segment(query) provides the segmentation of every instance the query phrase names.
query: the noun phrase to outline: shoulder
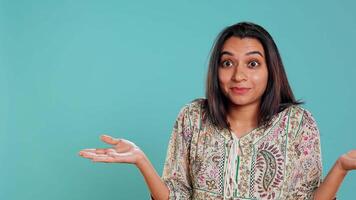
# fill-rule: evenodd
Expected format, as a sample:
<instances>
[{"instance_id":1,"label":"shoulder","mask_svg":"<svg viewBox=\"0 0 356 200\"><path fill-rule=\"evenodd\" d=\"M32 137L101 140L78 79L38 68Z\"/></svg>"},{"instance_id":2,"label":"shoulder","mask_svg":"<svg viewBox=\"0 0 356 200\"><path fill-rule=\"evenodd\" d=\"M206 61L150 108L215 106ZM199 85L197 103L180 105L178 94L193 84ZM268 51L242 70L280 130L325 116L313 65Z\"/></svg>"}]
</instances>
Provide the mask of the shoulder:
<instances>
[{"instance_id":1,"label":"shoulder","mask_svg":"<svg viewBox=\"0 0 356 200\"><path fill-rule=\"evenodd\" d=\"M191 101L192 102L187 103L181 108L180 112L183 113L190 115L197 113L201 113L205 104L206 99L204 98L197 98Z\"/></svg>"},{"instance_id":2,"label":"shoulder","mask_svg":"<svg viewBox=\"0 0 356 200\"><path fill-rule=\"evenodd\" d=\"M184 104L181 108L175 122L171 139L173 141L180 140L187 144L188 143L190 143L194 133L198 131L200 129L201 117L201 107L202 107L204 103L204 99L202 98L197 98L188 103Z\"/></svg>"},{"instance_id":3,"label":"shoulder","mask_svg":"<svg viewBox=\"0 0 356 200\"><path fill-rule=\"evenodd\" d=\"M198 98L197 98L186 104L184 105L187 107L189 107L189 109L201 109L202 106L204 106L206 99L202 97Z\"/></svg>"},{"instance_id":4,"label":"shoulder","mask_svg":"<svg viewBox=\"0 0 356 200\"><path fill-rule=\"evenodd\" d=\"M304 121L315 122L314 116L313 115L309 110L305 108L300 105L292 105L290 106L284 110L288 116L288 118L292 119L293 120L297 120L301 122Z\"/></svg>"},{"instance_id":5,"label":"shoulder","mask_svg":"<svg viewBox=\"0 0 356 200\"><path fill-rule=\"evenodd\" d=\"M315 136L318 137L319 133L318 126L317 128L317 123L312 113L308 109L303 107L299 105L293 105L289 107L288 108L288 119L289 123L288 124L290 131L293 136L297 138L301 136L301 135L310 134Z\"/></svg>"},{"instance_id":6,"label":"shoulder","mask_svg":"<svg viewBox=\"0 0 356 200\"><path fill-rule=\"evenodd\" d=\"M200 127L201 119L204 114L204 108L206 100L205 98L197 98L185 104L181 109L179 113L179 118L182 120L189 121L189 123L192 129L195 129Z\"/></svg>"}]
</instances>

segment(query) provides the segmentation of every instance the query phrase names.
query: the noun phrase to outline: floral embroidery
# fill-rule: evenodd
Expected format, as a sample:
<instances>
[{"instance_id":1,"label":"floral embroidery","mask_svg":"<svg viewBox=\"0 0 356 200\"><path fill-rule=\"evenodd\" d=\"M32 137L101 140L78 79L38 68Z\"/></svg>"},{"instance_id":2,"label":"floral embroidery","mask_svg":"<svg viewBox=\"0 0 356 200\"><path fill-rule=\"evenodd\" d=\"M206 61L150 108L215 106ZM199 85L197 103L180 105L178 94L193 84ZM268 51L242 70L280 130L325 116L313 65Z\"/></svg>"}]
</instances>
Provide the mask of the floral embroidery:
<instances>
[{"instance_id":1,"label":"floral embroidery","mask_svg":"<svg viewBox=\"0 0 356 200\"><path fill-rule=\"evenodd\" d=\"M215 180L212 180L208 181L207 179L206 184L208 185L208 189L210 190L214 189L218 189L217 188Z\"/></svg>"},{"instance_id":2,"label":"floral embroidery","mask_svg":"<svg viewBox=\"0 0 356 200\"><path fill-rule=\"evenodd\" d=\"M234 190L233 200L248 199L309 199L320 183L322 168L321 161L319 132L315 121L310 112L299 106L290 106L273 117L268 127L259 127L240 139L241 154L239 156L239 161L236 167L236 176L237 186ZM197 99L186 105L180 111L173 128L168 147L167 155L162 175L162 179L170 191L169 199L220 200L224 200L224 173L229 155L232 139L230 131L216 128L206 117L206 111L203 105L206 99Z\"/></svg>"}]
</instances>

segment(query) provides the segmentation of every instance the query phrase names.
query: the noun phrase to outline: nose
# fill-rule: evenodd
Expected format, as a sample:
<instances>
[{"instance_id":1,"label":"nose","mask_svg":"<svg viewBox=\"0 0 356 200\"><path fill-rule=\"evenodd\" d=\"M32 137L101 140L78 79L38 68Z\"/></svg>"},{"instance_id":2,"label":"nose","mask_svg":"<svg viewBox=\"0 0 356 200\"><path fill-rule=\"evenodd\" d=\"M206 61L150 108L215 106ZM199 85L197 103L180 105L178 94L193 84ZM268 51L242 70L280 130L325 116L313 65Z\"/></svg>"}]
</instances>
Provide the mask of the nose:
<instances>
[{"instance_id":1,"label":"nose","mask_svg":"<svg viewBox=\"0 0 356 200\"><path fill-rule=\"evenodd\" d=\"M246 80L247 80L247 78L246 74L241 67L236 66L234 72L232 76L232 80L237 81L235 82L240 82Z\"/></svg>"}]
</instances>

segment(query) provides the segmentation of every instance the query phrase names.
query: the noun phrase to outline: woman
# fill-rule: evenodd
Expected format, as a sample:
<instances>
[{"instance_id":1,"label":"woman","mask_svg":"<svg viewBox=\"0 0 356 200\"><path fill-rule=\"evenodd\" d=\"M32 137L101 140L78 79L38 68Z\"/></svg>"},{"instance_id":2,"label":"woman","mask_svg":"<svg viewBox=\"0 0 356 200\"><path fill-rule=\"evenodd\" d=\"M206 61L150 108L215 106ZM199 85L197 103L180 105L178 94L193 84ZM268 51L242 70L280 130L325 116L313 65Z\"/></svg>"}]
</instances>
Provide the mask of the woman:
<instances>
[{"instance_id":1,"label":"woman","mask_svg":"<svg viewBox=\"0 0 356 200\"><path fill-rule=\"evenodd\" d=\"M87 149L80 152L81 156L99 162L131 163L136 165L142 173L149 188L153 199L313 199L333 199L343 179L348 171L356 168L356 149L340 157L325 179L321 182L322 167L321 160L319 132L315 121L310 112L298 105L302 103L296 101L289 85L285 71L277 48L270 34L264 28L254 23L242 22L225 28L219 35L212 50L209 66L206 89L206 99L196 99L182 108L176 121L170 140L162 177L158 175L146 156L134 143L123 139L117 139L104 135L101 139L113 147L105 149Z\"/></svg>"}]
</instances>

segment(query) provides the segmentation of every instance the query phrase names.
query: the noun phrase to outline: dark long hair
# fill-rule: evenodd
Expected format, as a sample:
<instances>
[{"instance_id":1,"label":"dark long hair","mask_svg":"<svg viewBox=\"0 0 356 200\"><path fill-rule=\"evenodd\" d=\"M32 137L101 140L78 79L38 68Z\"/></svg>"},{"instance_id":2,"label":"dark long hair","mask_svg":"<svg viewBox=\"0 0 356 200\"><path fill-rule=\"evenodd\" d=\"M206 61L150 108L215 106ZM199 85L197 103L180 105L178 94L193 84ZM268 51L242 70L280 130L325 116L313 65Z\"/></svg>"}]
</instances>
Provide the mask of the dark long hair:
<instances>
[{"instance_id":1,"label":"dark long hair","mask_svg":"<svg viewBox=\"0 0 356 200\"><path fill-rule=\"evenodd\" d=\"M292 105L302 104L303 102L294 100L295 98L288 81L282 61L277 46L269 33L262 27L256 24L249 22L241 22L227 27L219 33L212 48L210 58L206 82L206 97L205 106L207 110L207 116L213 124L220 128L230 128L227 118L228 100L222 92L219 85L218 72L221 51L225 41L231 37L248 38L253 38L258 40L262 45L265 51L268 74L268 81L266 89L261 99L260 110L258 121L259 126L268 124L273 115Z\"/></svg>"}]
</instances>

